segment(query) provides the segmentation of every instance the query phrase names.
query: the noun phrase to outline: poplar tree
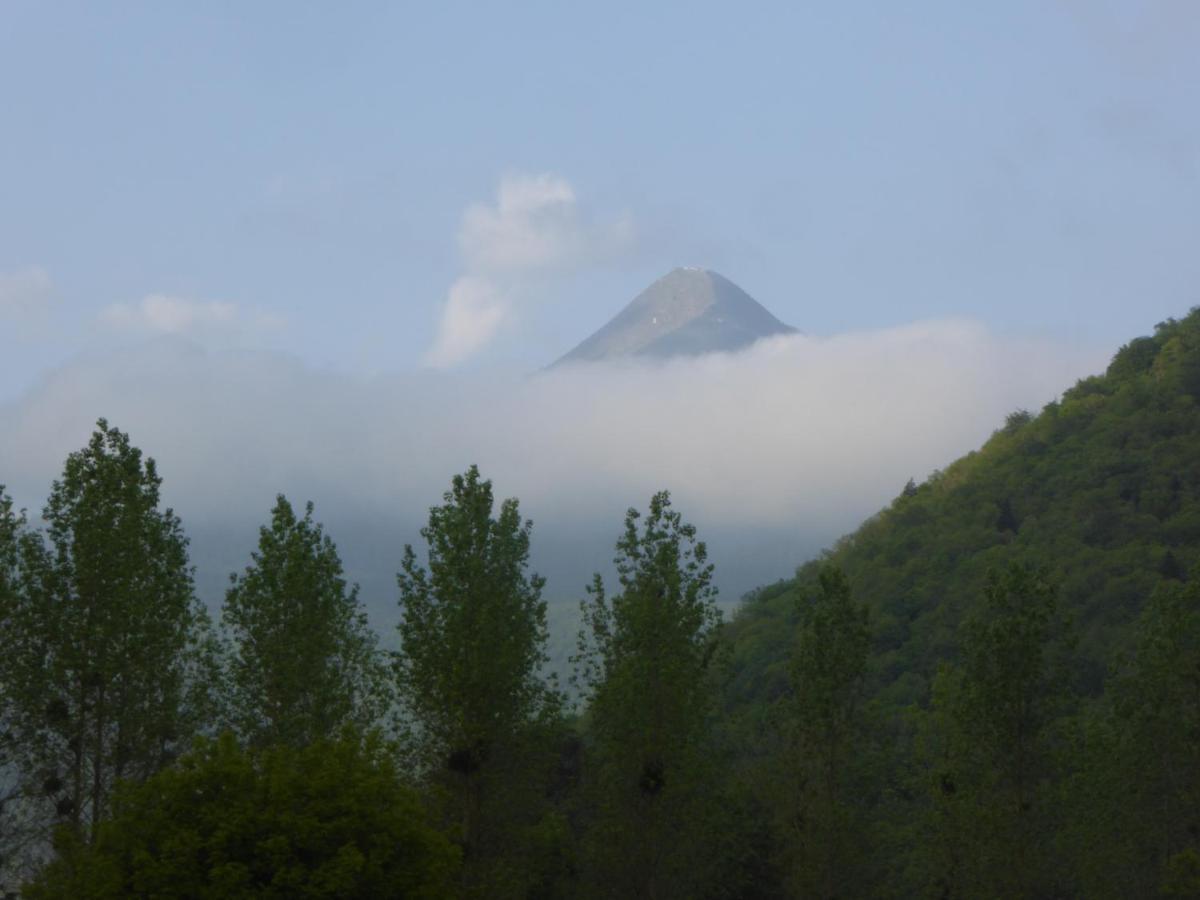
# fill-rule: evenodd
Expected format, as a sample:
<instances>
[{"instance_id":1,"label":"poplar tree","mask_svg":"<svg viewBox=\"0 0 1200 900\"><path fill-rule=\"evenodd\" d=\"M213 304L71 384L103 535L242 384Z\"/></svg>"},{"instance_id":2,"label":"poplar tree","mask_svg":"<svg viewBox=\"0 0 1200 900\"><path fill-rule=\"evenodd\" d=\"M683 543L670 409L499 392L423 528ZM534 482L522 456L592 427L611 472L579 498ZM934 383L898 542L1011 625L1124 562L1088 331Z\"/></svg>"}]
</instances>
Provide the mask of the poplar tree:
<instances>
[{"instance_id":1,"label":"poplar tree","mask_svg":"<svg viewBox=\"0 0 1200 900\"><path fill-rule=\"evenodd\" d=\"M1135 629L1133 651L1116 664L1101 709L1089 719L1089 740L1083 748L1084 767L1074 780L1076 802L1072 818L1073 853L1080 876L1082 894L1091 897L1169 896L1190 897L1200 896L1200 581L1182 583L1162 582L1142 610Z\"/></svg>"},{"instance_id":2,"label":"poplar tree","mask_svg":"<svg viewBox=\"0 0 1200 900\"><path fill-rule=\"evenodd\" d=\"M68 456L61 479L54 482L44 513L45 533L26 532L19 542L20 588L8 603L4 653L0 653L0 682L5 688L20 768L56 800L57 814L83 836L89 836L107 811L111 789L118 779L143 780L172 760L202 722L204 685L196 683L208 631L205 611L195 597L183 530L173 510L159 508L161 481L154 462L130 444L128 436L100 419L87 447Z\"/></svg>"},{"instance_id":3,"label":"poplar tree","mask_svg":"<svg viewBox=\"0 0 1200 900\"><path fill-rule=\"evenodd\" d=\"M819 590L801 606L799 635L792 661L792 695L784 706L786 747L782 782L787 788L775 801L782 804L783 840L787 858L785 869L796 896L832 898L861 894L869 856L864 816L855 788L862 789L860 773L865 749L864 692L871 637L867 608L854 603L847 578L841 570L829 564L819 572Z\"/></svg>"},{"instance_id":4,"label":"poplar tree","mask_svg":"<svg viewBox=\"0 0 1200 900\"><path fill-rule=\"evenodd\" d=\"M668 491L653 495L645 518L634 508L627 512L615 559L620 592L609 598L600 575L596 575L584 601L576 679L588 699L589 789L593 809L587 856L589 881L602 895L654 898L702 896L710 857L714 776L707 738L716 695L710 672L720 621L705 544L671 506Z\"/></svg>"},{"instance_id":5,"label":"poplar tree","mask_svg":"<svg viewBox=\"0 0 1200 900\"><path fill-rule=\"evenodd\" d=\"M285 496L278 495L269 526L261 526L257 551L252 553L252 563L239 575L231 575L221 619L231 643L228 659L228 713L236 731L254 746L283 745L299 748L332 736L348 725L360 730L374 726L386 711L390 698L387 666L357 595L357 585L348 588L335 544L313 518L313 503L307 503L303 517L298 517Z\"/></svg>"},{"instance_id":6,"label":"poplar tree","mask_svg":"<svg viewBox=\"0 0 1200 900\"><path fill-rule=\"evenodd\" d=\"M543 822L544 781L550 761L548 740L560 715L560 696L540 675L547 658L546 604L541 595L545 579L528 571L532 523L521 519L517 499L504 500L495 515L492 485L474 467L455 477L442 505L431 508L427 526L420 531L427 544L427 568L421 565L411 545L406 546L399 575L401 652L395 657L398 685L419 764L428 777L463 848L463 893L469 896L524 896L541 863L532 858L538 822Z\"/></svg>"},{"instance_id":7,"label":"poplar tree","mask_svg":"<svg viewBox=\"0 0 1200 900\"><path fill-rule=\"evenodd\" d=\"M1063 716L1072 695L1066 657L1074 642L1057 608L1057 591L1045 573L1015 565L1001 573L991 572L981 607L964 622L962 657L958 665L945 665L934 682L932 715L927 719L924 745L930 762L933 833L929 851L936 860L930 873L938 891L949 897L982 896L1029 897L1053 894L1062 875L1051 854L1058 830L1054 789L1060 765L1054 724Z\"/></svg>"},{"instance_id":8,"label":"poplar tree","mask_svg":"<svg viewBox=\"0 0 1200 900\"><path fill-rule=\"evenodd\" d=\"M32 861L29 850L39 836L36 798L30 796L30 785L22 779L18 764L19 750L15 725L16 708L9 683L0 679L0 896L4 896L17 887ZM12 619L18 598L20 573L18 565L20 540L26 526L24 513L15 511L11 501L0 484L0 634L3 638L0 655L7 653L12 631Z\"/></svg>"}]
</instances>

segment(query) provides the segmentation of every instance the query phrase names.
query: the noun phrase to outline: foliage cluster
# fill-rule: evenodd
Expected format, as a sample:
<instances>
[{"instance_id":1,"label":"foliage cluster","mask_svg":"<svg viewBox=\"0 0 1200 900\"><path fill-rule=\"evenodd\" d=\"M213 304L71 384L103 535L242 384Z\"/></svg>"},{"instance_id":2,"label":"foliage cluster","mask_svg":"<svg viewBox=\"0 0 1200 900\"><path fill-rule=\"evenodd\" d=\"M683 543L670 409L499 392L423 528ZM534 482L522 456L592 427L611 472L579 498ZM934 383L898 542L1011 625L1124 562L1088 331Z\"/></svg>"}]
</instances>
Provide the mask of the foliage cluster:
<instances>
[{"instance_id":1,"label":"foliage cluster","mask_svg":"<svg viewBox=\"0 0 1200 900\"><path fill-rule=\"evenodd\" d=\"M457 849L429 823L415 792L403 785L385 748L378 740L321 739L299 749L283 743L264 750L244 750L228 732L219 741L201 740L193 751L143 784L127 783L115 796L113 814L101 824L89 846L72 831L60 831L56 859L25 894L33 900L68 897L104 899L136 896L211 898L439 898L447 896L457 867Z\"/></svg>"}]
</instances>

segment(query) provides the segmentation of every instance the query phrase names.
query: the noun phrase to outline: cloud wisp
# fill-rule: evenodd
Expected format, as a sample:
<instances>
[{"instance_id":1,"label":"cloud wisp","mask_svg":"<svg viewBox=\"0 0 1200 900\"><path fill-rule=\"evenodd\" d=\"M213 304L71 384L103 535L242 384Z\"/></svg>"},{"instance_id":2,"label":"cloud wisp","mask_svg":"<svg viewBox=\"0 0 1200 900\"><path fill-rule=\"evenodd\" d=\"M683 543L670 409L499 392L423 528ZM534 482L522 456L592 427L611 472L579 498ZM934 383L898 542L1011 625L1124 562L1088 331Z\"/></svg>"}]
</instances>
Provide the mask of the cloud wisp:
<instances>
[{"instance_id":1,"label":"cloud wisp","mask_svg":"<svg viewBox=\"0 0 1200 900\"><path fill-rule=\"evenodd\" d=\"M425 358L426 364L435 368L450 368L473 356L490 343L523 307L537 298L537 284L546 278L563 277L621 254L632 243L632 226L627 217L608 223L594 222L583 213L573 188L565 179L549 173L534 175L508 175L501 179L494 202L470 205L464 212L457 239L464 270L451 286L442 304L436 338Z\"/></svg>"},{"instance_id":2,"label":"cloud wisp","mask_svg":"<svg viewBox=\"0 0 1200 900\"><path fill-rule=\"evenodd\" d=\"M511 311L510 302L506 294L489 279L477 276L462 276L451 285L441 313L441 318L435 343L425 356L425 362L435 368L448 368L474 355L491 341Z\"/></svg>"},{"instance_id":3,"label":"cloud wisp","mask_svg":"<svg viewBox=\"0 0 1200 900\"><path fill-rule=\"evenodd\" d=\"M101 313L100 320L104 325L118 331L144 335L200 336L250 331L254 332L276 330L282 326L282 320L275 316L259 312L246 312L231 302L217 301L201 301L163 294L149 294L136 303L118 303L110 305Z\"/></svg>"}]
</instances>

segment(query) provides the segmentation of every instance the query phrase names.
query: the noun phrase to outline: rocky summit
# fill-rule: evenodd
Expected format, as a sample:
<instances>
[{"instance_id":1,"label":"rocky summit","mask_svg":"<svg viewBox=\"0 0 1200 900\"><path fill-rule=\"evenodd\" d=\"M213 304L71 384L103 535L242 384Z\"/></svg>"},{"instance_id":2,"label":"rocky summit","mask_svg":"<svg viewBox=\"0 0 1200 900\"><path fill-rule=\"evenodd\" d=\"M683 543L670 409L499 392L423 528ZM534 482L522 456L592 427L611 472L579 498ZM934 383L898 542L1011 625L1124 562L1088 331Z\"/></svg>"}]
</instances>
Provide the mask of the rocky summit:
<instances>
[{"instance_id":1,"label":"rocky summit","mask_svg":"<svg viewBox=\"0 0 1200 900\"><path fill-rule=\"evenodd\" d=\"M601 361L633 356L664 357L735 351L746 347L762 338L797 331L779 320L738 286L716 272L696 267L676 268L646 288L612 319L553 365Z\"/></svg>"}]
</instances>

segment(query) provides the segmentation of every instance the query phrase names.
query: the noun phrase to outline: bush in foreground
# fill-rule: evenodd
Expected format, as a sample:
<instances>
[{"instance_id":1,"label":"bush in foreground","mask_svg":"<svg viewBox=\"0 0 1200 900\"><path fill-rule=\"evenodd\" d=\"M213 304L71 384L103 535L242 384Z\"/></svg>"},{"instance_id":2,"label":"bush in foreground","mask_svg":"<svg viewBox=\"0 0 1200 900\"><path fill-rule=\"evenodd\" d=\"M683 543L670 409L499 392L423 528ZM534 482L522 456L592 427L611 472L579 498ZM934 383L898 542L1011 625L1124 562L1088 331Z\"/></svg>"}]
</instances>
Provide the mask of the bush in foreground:
<instances>
[{"instance_id":1,"label":"bush in foreground","mask_svg":"<svg viewBox=\"0 0 1200 900\"><path fill-rule=\"evenodd\" d=\"M428 823L416 796L402 784L379 742L345 738L298 749L278 747L258 752L245 751L228 735L217 741L202 742L175 766L138 785L127 785L116 797L112 818L102 823L90 847L67 830L60 833L56 858L26 889L25 896L38 900L54 898L182 897L197 898L445 898L458 865L458 851Z\"/></svg>"}]
</instances>

